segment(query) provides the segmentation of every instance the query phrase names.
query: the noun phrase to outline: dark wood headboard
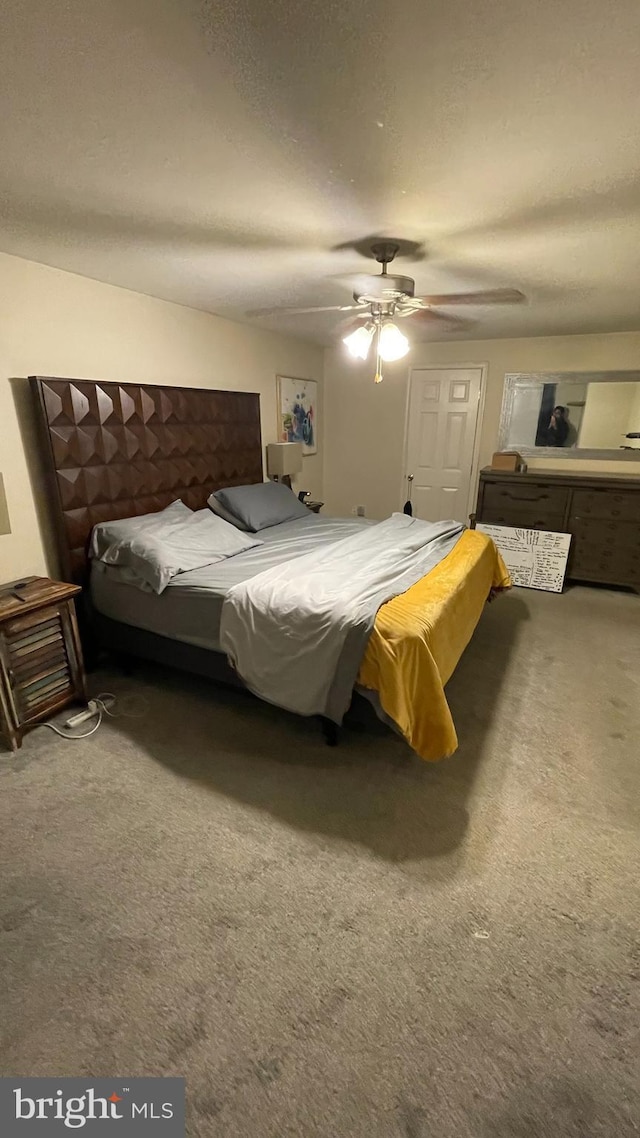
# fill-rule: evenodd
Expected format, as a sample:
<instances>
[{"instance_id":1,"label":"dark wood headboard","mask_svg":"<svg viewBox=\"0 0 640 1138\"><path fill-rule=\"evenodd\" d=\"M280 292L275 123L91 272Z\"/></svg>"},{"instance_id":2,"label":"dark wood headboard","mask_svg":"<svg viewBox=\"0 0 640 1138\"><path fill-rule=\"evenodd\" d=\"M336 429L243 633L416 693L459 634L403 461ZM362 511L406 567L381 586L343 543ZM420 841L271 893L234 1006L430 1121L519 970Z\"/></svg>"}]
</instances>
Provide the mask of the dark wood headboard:
<instances>
[{"instance_id":1,"label":"dark wood headboard","mask_svg":"<svg viewBox=\"0 0 640 1138\"><path fill-rule=\"evenodd\" d=\"M192 509L203 508L211 492L222 487L259 482L263 477L259 395L244 392L30 376L30 383L36 400L64 579L85 585L88 571L87 549L90 533L96 523L158 511L179 497Z\"/></svg>"}]
</instances>

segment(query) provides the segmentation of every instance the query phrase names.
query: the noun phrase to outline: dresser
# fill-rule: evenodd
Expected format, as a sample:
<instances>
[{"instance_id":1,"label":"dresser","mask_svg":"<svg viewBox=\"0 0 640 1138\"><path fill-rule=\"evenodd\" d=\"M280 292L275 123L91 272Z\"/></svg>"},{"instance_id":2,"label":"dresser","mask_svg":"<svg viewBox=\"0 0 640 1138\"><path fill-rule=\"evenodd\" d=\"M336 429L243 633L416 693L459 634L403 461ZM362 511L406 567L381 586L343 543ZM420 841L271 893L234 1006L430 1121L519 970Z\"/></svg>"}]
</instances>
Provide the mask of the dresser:
<instances>
[{"instance_id":1,"label":"dresser","mask_svg":"<svg viewBox=\"0 0 640 1138\"><path fill-rule=\"evenodd\" d=\"M80 593L80 587L39 577L29 577L0 587L0 732L14 751L20 746L26 730L74 701L86 702L85 678L74 605L74 597Z\"/></svg>"},{"instance_id":2,"label":"dresser","mask_svg":"<svg viewBox=\"0 0 640 1138\"><path fill-rule=\"evenodd\" d=\"M479 522L570 533L572 538L567 574L569 579L602 584L628 586L640 591L640 477L624 474L618 475L566 473L555 470L535 470L522 474L485 469L481 471L475 519Z\"/></svg>"}]
</instances>

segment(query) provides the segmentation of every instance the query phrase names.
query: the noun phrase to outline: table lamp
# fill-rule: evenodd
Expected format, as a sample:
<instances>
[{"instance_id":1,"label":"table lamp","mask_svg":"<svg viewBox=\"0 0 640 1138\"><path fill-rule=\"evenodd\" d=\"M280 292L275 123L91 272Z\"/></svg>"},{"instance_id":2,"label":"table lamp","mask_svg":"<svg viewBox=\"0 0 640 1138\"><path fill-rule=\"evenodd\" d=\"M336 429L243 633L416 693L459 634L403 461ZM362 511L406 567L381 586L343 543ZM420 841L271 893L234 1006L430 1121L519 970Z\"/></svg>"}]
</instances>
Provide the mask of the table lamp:
<instances>
[{"instance_id":1,"label":"table lamp","mask_svg":"<svg viewBox=\"0 0 640 1138\"><path fill-rule=\"evenodd\" d=\"M292 443L276 443L267 445L267 471L269 478L275 481L281 481L291 489L291 476L302 471L303 459L302 443L296 442Z\"/></svg>"}]
</instances>

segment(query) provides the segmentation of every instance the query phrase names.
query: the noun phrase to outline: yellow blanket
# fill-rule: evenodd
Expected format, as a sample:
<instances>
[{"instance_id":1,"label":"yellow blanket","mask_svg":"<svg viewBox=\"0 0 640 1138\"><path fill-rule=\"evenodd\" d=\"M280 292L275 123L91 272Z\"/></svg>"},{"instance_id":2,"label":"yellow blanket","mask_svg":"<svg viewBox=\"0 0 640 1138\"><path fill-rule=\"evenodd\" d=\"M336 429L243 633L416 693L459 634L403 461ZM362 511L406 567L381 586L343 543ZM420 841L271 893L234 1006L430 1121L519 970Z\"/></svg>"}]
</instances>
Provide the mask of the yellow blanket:
<instances>
[{"instance_id":1,"label":"yellow blanket","mask_svg":"<svg viewBox=\"0 0 640 1138\"><path fill-rule=\"evenodd\" d=\"M412 587L380 607L358 676L361 686L377 690L382 708L393 720L416 753L425 760L435 760L451 755L457 748L458 740L444 689L472 635L491 590L509 587L512 582L502 559L492 540L474 529L463 533L452 551L432 570Z\"/></svg>"}]
</instances>

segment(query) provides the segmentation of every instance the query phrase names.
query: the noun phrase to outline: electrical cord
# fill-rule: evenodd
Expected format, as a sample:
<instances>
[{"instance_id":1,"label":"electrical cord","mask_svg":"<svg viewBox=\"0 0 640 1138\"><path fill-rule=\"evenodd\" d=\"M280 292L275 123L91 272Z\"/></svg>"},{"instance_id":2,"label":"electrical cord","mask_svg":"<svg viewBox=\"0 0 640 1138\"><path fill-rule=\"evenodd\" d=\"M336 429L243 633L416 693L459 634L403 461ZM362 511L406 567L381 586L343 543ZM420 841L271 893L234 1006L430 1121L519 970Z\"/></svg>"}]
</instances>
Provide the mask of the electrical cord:
<instances>
[{"instance_id":1,"label":"electrical cord","mask_svg":"<svg viewBox=\"0 0 640 1138\"><path fill-rule=\"evenodd\" d=\"M117 697L111 692L102 692L89 701L87 712L83 714L87 719L97 715L97 720L89 730L81 733L75 733L67 727L60 727L47 721L33 726L38 727L47 727L63 738L71 740L79 740L88 738L98 730L102 723L105 715L113 718L128 717L138 718L144 711L140 713L115 712L113 709L117 701Z\"/></svg>"},{"instance_id":2,"label":"electrical cord","mask_svg":"<svg viewBox=\"0 0 640 1138\"><path fill-rule=\"evenodd\" d=\"M100 693L94 698L94 702L100 706L104 714L108 715L114 718L121 717L122 712L118 714L110 709L116 704L116 696L111 693L105 692L104 693ZM111 702L108 704L105 702L108 698Z\"/></svg>"},{"instance_id":3,"label":"electrical cord","mask_svg":"<svg viewBox=\"0 0 640 1138\"><path fill-rule=\"evenodd\" d=\"M52 723L46 722L36 725L36 727L45 727L50 729L62 738L69 739L76 739L78 740L87 738L95 733L101 725L103 717L103 712L100 708L96 713L98 717L97 721L89 731L78 734L68 730L62 729Z\"/></svg>"}]
</instances>

